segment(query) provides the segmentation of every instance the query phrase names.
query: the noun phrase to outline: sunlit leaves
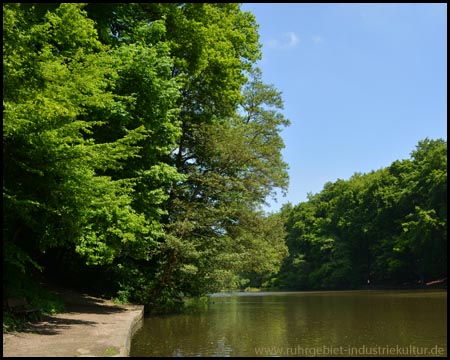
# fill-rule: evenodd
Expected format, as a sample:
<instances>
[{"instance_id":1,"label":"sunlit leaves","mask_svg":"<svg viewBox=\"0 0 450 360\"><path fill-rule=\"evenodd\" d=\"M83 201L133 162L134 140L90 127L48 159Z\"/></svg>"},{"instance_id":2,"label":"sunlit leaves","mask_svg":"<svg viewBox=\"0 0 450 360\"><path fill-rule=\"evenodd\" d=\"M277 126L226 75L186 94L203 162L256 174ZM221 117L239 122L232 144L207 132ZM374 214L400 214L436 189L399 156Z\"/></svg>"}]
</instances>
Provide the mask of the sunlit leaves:
<instances>
[{"instance_id":1,"label":"sunlit leaves","mask_svg":"<svg viewBox=\"0 0 450 360\"><path fill-rule=\"evenodd\" d=\"M32 248L42 250L56 246L73 247L81 254L85 255L89 263L110 263L122 250L122 243L142 241L149 233L148 221L131 208L133 182L112 179L108 176L99 176L97 172L120 169L128 159L139 156L140 147L135 145L147 138L149 132L142 126L127 130L122 137L113 139L109 142L97 143L93 135L101 127L106 125L109 117L123 107L122 99L111 92L119 63L112 53L96 39L96 32L92 22L78 4L62 4L53 12L47 12L43 19L34 18L33 7L27 10L17 5L7 6L4 19L8 37L4 49L6 64L16 61L21 54L27 54L27 79L22 83L17 82L17 74L6 71L4 79L7 91L4 98L4 156L7 163L5 167L4 194L8 200L5 204L8 213L5 229L7 242L18 231L18 242L26 241L21 236L14 219L32 231L35 244ZM14 33L24 41L12 42ZM101 119L95 114L102 110Z\"/></svg>"},{"instance_id":2,"label":"sunlit leaves","mask_svg":"<svg viewBox=\"0 0 450 360\"><path fill-rule=\"evenodd\" d=\"M283 239L283 224L278 217L265 216L259 209L274 188L287 188L287 166L281 158L282 141L279 131L290 123L279 112L282 108L281 94L273 87L262 83L260 71L250 69L261 56L256 23L253 14L240 11L240 4L170 4L148 3L118 4L6 4L3 8L4 130L3 135L5 220L4 239L31 256L11 255L8 264L20 271L26 264L53 250L70 259L68 265L50 255L47 261L51 266L58 262L62 271L81 273L85 266L100 268L104 277L114 274L112 281L122 298L155 303L174 302L180 293L197 295L234 283L245 283L236 277L242 273L272 274L278 270L282 259L287 254Z\"/></svg>"},{"instance_id":3,"label":"sunlit leaves","mask_svg":"<svg viewBox=\"0 0 450 360\"><path fill-rule=\"evenodd\" d=\"M320 193L310 196L308 202L300 204L291 210L286 226L288 231L287 242L291 255L284 263L281 273L277 278L278 286L300 289L360 287L368 283L379 285L422 282L446 276L447 231L446 168L447 162L446 143L443 139L432 140L426 139L419 142L410 159L396 161L388 167L362 175L357 173L349 179L326 184Z\"/></svg>"}]
</instances>

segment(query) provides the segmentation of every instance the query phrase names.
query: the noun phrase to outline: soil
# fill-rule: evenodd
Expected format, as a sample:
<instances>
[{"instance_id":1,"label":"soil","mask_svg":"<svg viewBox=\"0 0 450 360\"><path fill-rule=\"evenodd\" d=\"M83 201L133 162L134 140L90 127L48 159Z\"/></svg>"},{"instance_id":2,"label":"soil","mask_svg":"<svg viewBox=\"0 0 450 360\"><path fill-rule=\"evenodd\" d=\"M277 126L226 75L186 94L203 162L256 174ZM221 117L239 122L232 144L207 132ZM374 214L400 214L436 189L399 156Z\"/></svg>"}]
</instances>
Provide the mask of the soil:
<instances>
[{"instance_id":1,"label":"soil","mask_svg":"<svg viewBox=\"0 0 450 360\"><path fill-rule=\"evenodd\" d=\"M28 323L24 331L3 333L3 357L70 357L79 356L83 357L102 356L129 356L131 337L142 323L143 305L117 305L111 301L63 289L54 290L59 294L66 304L65 312L54 315L46 315L42 317L41 321Z\"/></svg>"}]
</instances>

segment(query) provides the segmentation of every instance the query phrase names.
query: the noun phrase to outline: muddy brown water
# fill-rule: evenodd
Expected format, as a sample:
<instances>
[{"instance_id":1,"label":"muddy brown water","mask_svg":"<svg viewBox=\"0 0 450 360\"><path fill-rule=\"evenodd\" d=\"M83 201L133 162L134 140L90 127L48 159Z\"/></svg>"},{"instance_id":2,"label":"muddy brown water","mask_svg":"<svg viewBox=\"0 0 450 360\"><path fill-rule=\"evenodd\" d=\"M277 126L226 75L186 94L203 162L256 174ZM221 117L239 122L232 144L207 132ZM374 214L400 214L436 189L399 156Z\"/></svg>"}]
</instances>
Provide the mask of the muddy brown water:
<instances>
[{"instance_id":1,"label":"muddy brown water","mask_svg":"<svg viewBox=\"0 0 450 360\"><path fill-rule=\"evenodd\" d=\"M132 339L130 356L357 356L447 356L447 290L407 290L365 291L232 293L212 294L209 306L202 310L188 314L159 316L146 318L142 327Z\"/></svg>"}]
</instances>

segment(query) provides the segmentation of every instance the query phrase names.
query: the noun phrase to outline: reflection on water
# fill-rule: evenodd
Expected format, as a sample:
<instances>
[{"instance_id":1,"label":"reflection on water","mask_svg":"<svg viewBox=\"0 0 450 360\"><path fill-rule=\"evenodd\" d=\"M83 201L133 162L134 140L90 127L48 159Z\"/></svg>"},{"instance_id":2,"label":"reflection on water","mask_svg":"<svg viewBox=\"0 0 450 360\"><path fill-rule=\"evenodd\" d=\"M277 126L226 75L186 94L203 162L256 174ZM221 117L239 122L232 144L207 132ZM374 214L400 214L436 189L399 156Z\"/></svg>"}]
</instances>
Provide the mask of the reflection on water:
<instances>
[{"instance_id":1,"label":"reflection on water","mask_svg":"<svg viewBox=\"0 0 450 360\"><path fill-rule=\"evenodd\" d=\"M324 352L340 347L342 356L350 355L341 351L360 351L359 355L370 355L367 349L388 355L387 351L396 351L396 356L411 355L404 351L416 351L418 355L427 351L440 351L440 355L447 355L447 291L410 291L359 291L255 293L213 294L208 309L194 314L174 315L146 318L143 326L132 339L130 356L268 356L331 355Z\"/></svg>"}]
</instances>

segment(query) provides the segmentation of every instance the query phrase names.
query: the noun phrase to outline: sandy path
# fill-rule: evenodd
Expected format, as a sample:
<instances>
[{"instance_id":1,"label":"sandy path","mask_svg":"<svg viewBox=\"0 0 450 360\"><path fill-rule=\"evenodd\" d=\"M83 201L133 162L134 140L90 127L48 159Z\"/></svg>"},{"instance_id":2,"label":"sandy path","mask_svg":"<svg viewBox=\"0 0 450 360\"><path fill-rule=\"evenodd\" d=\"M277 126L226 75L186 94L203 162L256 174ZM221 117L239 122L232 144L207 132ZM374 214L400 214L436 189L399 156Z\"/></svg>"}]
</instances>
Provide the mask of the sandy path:
<instances>
[{"instance_id":1,"label":"sandy path","mask_svg":"<svg viewBox=\"0 0 450 360\"><path fill-rule=\"evenodd\" d=\"M117 305L110 301L68 291L61 291L60 294L66 302L66 312L59 314L45 317L39 322L30 324L26 331L3 334L3 356L8 357L62 357L85 356L128 356L132 333L140 326L143 313L143 305Z\"/></svg>"}]
</instances>

